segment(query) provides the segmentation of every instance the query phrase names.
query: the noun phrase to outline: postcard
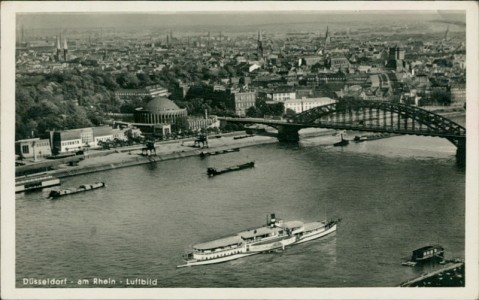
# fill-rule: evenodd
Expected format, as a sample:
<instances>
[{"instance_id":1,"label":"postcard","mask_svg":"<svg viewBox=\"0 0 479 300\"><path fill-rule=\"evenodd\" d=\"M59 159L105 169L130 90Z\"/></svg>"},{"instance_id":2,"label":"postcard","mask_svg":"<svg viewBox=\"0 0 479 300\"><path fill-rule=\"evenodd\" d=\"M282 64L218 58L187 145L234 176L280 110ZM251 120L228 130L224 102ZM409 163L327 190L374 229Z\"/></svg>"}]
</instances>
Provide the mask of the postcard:
<instances>
[{"instance_id":1,"label":"postcard","mask_svg":"<svg viewBox=\"0 0 479 300\"><path fill-rule=\"evenodd\" d=\"M476 2L277 1L41 2L8 1L2 4L1 175L2 211L2 299L478 299L478 107L478 11Z\"/></svg>"}]
</instances>

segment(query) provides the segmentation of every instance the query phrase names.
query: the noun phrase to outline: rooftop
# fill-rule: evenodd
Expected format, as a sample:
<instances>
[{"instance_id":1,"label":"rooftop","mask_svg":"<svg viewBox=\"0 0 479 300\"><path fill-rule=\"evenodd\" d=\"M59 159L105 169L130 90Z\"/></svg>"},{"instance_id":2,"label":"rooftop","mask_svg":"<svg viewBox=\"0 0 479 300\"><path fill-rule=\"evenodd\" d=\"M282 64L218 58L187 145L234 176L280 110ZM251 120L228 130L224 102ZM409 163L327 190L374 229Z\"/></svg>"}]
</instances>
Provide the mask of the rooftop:
<instances>
[{"instance_id":1,"label":"rooftop","mask_svg":"<svg viewBox=\"0 0 479 300\"><path fill-rule=\"evenodd\" d=\"M240 236L230 236L228 237L227 237L208 242L198 244L194 245L194 248L200 250L205 250L218 248L227 246L232 245L238 244L242 242L242 240Z\"/></svg>"},{"instance_id":2,"label":"rooftop","mask_svg":"<svg viewBox=\"0 0 479 300\"><path fill-rule=\"evenodd\" d=\"M240 236L244 238L252 238L256 236L266 235L267 234L271 234L278 231L283 230L280 228L272 228L268 227L264 226L266 227L261 227L256 229L252 229L247 231L240 232L239 235Z\"/></svg>"},{"instance_id":3,"label":"rooftop","mask_svg":"<svg viewBox=\"0 0 479 300\"><path fill-rule=\"evenodd\" d=\"M155 112L159 112L174 111L181 110L174 102L164 97L161 96L153 98L150 102L148 102L143 110L146 111Z\"/></svg>"}]
</instances>

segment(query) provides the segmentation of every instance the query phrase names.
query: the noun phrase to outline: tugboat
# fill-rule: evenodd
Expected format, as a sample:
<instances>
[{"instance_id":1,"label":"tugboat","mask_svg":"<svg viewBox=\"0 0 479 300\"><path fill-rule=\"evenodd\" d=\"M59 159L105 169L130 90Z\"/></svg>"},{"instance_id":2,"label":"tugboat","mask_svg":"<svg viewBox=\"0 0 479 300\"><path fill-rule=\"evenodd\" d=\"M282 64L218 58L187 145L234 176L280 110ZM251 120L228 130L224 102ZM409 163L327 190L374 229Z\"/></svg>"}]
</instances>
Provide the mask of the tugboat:
<instances>
[{"instance_id":1,"label":"tugboat","mask_svg":"<svg viewBox=\"0 0 479 300\"><path fill-rule=\"evenodd\" d=\"M410 261L404 262L401 264L404 266L414 266L419 263L434 260L440 260L440 262L444 261L444 249L442 246L438 245L430 245L414 250L413 252Z\"/></svg>"},{"instance_id":2,"label":"tugboat","mask_svg":"<svg viewBox=\"0 0 479 300\"><path fill-rule=\"evenodd\" d=\"M97 182L93 184L90 184L82 185L77 188L73 188L61 190L52 190L49 195L49 197L53 198L57 198L63 196L74 194L87 191L105 187L107 185L103 182Z\"/></svg>"},{"instance_id":3,"label":"tugboat","mask_svg":"<svg viewBox=\"0 0 479 300\"><path fill-rule=\"evenodd\" d=\"M349 144L349 140L345 140L343 137L343 133L341 133L341 141L334 144L332 145L336 147L339 146L345 146Z\"/></svg>"},{"instance_id":4,"label":"tugboat","mask_svg":"<svg viewBox=\"0 0 479 300\"><path fill-rule=\"evenodd\" d=\"M285 248L287 246L298 244L317 239L330 234L336 231L336 226L341 220L319 221L308 223L304 223L300 221L291 221L285 222L280 219L276 219L275 213L268 215L266 224L262 227L258 227L243 231L233 235L212 241L197 244L193 246L193 251L184 256L185 264L177 266L180 267L213 264L232 260L256 254L274 251Z\"/></svg>"},{"instance_id":5,"label":"tugboat","mask_svg":"<svg viewBox=\"0 0 479 300\"><path fill-rule=\"evenodd\" d=\"M255 165L255 163L253 162L249 162L239 165L235 166L220 170L211 167L207 168L207 175L211 177L214 176L226 173L240 170L249 168L253 168Z\"/></svg>"}]
</instances>

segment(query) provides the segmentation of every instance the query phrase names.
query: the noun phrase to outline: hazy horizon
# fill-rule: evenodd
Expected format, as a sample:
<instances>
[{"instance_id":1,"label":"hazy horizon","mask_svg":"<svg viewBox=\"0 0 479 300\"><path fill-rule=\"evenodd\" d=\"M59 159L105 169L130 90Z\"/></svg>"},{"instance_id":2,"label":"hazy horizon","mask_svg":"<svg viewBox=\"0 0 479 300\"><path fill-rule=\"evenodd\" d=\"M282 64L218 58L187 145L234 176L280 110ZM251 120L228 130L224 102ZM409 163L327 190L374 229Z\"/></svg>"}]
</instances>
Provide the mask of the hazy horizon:
<instances>
[{"instance_id":1,"label":"hazy horizon","mask_svg":"<svg viewBox=\"0 0 479 300\"><path fill-rule=\"evenodd\" d=\"M160 12L130 13L126 12L90 13L17 13L16 25L28 28L42 29L59 28L78 28L113 27L119 28L136 27L156 27L173 26L177 27L200 26L219 26L223 27L234 26L268 26L276 24L339 23L384 22L396 23L400 22L437 21L458 23L455 25L465 24L465 11L460 12L442 11L391 11L320 11L310 12L296 11L292 12L276 11L268 11L240 12L230 11L206 13L202 12Z\"/></svg>"}]
</instances>

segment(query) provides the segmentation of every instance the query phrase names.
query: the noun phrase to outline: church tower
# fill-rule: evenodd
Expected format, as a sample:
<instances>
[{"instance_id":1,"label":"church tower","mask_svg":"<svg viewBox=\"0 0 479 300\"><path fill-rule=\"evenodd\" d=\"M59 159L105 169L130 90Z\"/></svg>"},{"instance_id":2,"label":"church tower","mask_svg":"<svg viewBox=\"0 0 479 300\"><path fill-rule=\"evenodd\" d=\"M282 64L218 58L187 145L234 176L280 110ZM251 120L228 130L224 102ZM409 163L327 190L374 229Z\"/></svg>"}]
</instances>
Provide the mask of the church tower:
<instances>
[{"instance_id":1,"label":"church tower","mask_svg":"<svg viewBox=\"0 0 479 300\"><path fill-rule=\"evenodd\" d=\"M63 53L63 58L66 63L67 60L68 50L66 37L64 38Z\"/></svg>"},{"instance_id":2,"label":"church tower","mask_svg":"<svg viewBox=\"0 0 479 300\"><path fill-rule=\"evenodd\" d=\"M60 61L61 55L61 47L60 42L61 38L61 34L60 33L57 37L57 42L56 57L57 61Z\"/></svg>"},{"instance_id":3,"label":"church tower","mask_svg":"<svg viewBox=\"0 0 479 300\"><path fill-rule=\"evenodd\" d=\"M329 32L329 28L328 25L326 30L325 37L325 45L327 45L331 42L331 38Z\"/></svg>"},{"instance_id":4,"label":"church tower","mask_svg":"<svg viewBox=\"0 0 479 300\"><path fill-rule=\"evenodd\" d=\"M257 49L257 54L259 58L263 58L264 52L262 41L262 38L261 31L258 31Z\"/></svg>"}]
</instances>

